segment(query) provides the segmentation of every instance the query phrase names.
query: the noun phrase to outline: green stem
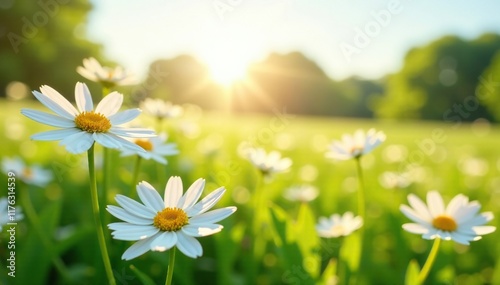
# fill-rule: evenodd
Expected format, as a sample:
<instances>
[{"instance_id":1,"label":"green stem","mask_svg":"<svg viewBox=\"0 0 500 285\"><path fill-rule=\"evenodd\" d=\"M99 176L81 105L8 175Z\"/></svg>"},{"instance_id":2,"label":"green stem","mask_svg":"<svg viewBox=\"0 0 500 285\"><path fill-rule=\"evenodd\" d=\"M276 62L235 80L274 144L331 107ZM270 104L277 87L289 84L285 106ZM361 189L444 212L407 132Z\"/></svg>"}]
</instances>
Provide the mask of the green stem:
<instances>
[{"instance_id":1,"label":"green stem","mask_svg":"<svg viewBox=\"0 0 500 285\"><path fill-rule=\"evenodd\" d=\"M105 269L110 285L115 285L116 283L114 278L112 269L107 249L100 213L98 197L95 171L94 158L94 145L88 150L88 160L89 170L90 186L92 205L93 214L96 227L97 236Z\"/></svg>"},{"instance_id":2,"label":"green stem","mask_svg":"<svg viewBox=\"0 0 500 285\"><path fill-rule=\"evenodd\" d=\"M32 204L28 191L27 191L21 195L21 204L27 217L43 245L50 254L51 260L57 270L66 281L72 281L67 269L63 262L56 253L56 252L47 236L46 232L44 230L41 226L41 223Z\"/></svg>"},{"instance_id":3,"label":"green stem","mask_svg":"<svg viewBox=\"0 0 500 285\"><path fill-rule=\"evenodd\" d=\"M423 267L418 276L418 284L423 284L429 273L436 258L441 241L441 239L439 238L435 238L434 242L428 257Z\"/></svg>"},{"instance_id":4,"label":"green stem","mask_svg":"<svg viewBox=\"0 0 500 285\"><path fill-rule=\"evenodd\" d=\"M136 163L135 163L132 181L131 180L131 185L130 192L128 196L131 198L134 196L135 191L138 180L139 172L142 159L141 156L137 155Z\"/></svg>"},{"instance_id":5,"label":"green stem","mask_svg":"<svg viewBox=\"0 0 500 285\"><path fill-rule=\"evenodd\" d=\"M170 251L169 258L169 262L167 274L165 285L170 285L172 284L172 280L174 268L175 258L176 247L172 247Z\"/></svg>"},{"instance_id":6,"label":"green stem","mask_svg":"<svg viewBox=\"0 0 500 285\"><path fill-rule=\"evenodd\" d=\"M364 223L366 222L365 219L365 211L366 213L365 206L366 208L365 201L364 184L361 164L360 157L358 157L354 160L356 160L356 165L358 176L358 215L362 218Z\"/></svg>"}]
</instances>

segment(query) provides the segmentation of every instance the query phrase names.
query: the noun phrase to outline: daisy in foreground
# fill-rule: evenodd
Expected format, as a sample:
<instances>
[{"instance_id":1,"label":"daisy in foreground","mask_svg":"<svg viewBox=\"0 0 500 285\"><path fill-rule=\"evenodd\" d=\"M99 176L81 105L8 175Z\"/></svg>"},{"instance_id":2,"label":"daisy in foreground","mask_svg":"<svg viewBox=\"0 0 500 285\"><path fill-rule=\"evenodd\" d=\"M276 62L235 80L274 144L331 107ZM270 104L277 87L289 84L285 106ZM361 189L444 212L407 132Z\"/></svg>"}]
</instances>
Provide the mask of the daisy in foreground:
<instances>
[{"instance_id":1,"label":"daisy in foreground","mask_svg":"<svg viewBox=\"0 0 500 285\"><path fill-rule=\"evenodd\" d=\"M92 81L97 82L101 84L107 88L111 88L117 85L131 85L137 83L134 77L120 66L113 68L102 66L95 58L91 57L83 60L83 67L81 66L77 67L77 72L84 77Z\"/></svg>"},{"instance_id":2,"label":"daisy in foreground","mask_svg":"<svg viewBox=\"0 0 500 285\"><path fill-rule=\"evenodd\" d=\"M345 134L343 135L341 140L336 140L331 144L329 152L325 155L329 158L340 160L346 160L354 158L358 158L372 151L376 147L385 141L386 137L384 133L380 131L376 131L375 129L371 129L365 134L364 130L358 129L353 135Z\"/></svg>"},{"instance_id":3,"label":"daisy in foreground","mask_svg":"<svg viewBox=\"0 0 500 285\"><path fill-rule=\"evenodd\" d=\"M203 253L201 245L195 237L201 237L210 235L220 232L224 226L215 223L224 219L236 211L236 207L228 207L206 212L216 204L225 192L225 188L221 187L215 190L196 204L204 189L205 180L201 178L194 182L183 196L183 186L180 177L171 177L166 184L164 198L163 200L156 190L148 183L144 181L137 185L137 192L143 204L122 195L117 195L115 199L121 207L109 205L107 209L112 215L125 222L110 223L108 227L113 230L112 234L114 239L129 241L138 241L124 252L122 259L129 260L141 255L149 250L156 251L165 251L175 247L187 256L193 258L200 257Z\"/></svg>"},{"instance_id":4,"label":"daisy in foreground","mask_svg":"<svg viewBox=\"0 0 500 285\"><path fill-rule=\"evenodd\" d=\"M404 215L410 219L415 223L408 223L403 225L403 229L411 233L421 234L424 239L434 239L453 240L458 243L468 245L471 241L475 241L481 239L481 235L489 234L495 231L497 227L491 226L483 226L494 218L491 212L478 213L482 206L476 201L469 202L469 198L461 194L455 196L446 207L440 194L436 191L432 191L427 193L427 205L416 196L412 194L408 195L408 200L411 207L401 204L400 209Z\"/></svg>"},{"instance_id":5,"label":"daisy in foreground","mask_svg":"<svg viewBox=\"0 0 500 285\"><path fill-rule=\"evenodd\" d=\"M322 217L319 218L319 222L316 226L316 230L320 237L329 238L334 238L342 236L347 236L356 230L362 227L363 221L360 216L354 216L352 212L347 212L343 214L345 215L334 214L329 217L330 218Z\"/></svg>"},{"instance_id":6,"label":"daisy in foreground","mask_svg":"<svg viewBox=\"0 0 500 285\"><path fill-rule=\"evenodd\" d=\"M75 87L75 98L77 109L65 98L58 92L52 88L45 85L39 88L41 92L35 91L33 93L36 98L43 104L55 113L56 115L29 109L22 109L21 113L31 119L43 124L61 128L62 129L43 132L33 135L31 139L45 141L60 140L60 145L64 145L69 152L76 154L82 153L90 149L96 141L106 147L111 148L128 148L139 151L144 151L141 147L123 138L124 137L151 137L155 136L152 130L119 127L119 125L126 123L136 118L142 112L138 109L130 109L118 113L123 101L123 95L117 92L113 92L100 101L95 110L90 92L86 85L82 83L77 83Z\"/></svg>"}]
</instances>

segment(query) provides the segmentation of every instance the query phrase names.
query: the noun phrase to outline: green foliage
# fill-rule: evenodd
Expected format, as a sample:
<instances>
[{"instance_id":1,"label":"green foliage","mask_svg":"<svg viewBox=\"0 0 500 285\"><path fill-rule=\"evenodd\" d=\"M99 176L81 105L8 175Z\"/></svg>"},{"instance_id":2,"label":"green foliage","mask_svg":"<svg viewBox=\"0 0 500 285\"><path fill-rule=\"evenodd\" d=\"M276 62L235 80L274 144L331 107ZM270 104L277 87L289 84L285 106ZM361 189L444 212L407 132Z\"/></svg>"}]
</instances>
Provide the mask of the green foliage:
<instances>
[{"instance_id":1,"label":"green foliage","mask_svg":"<svg viewBox=\"0 0 500 285\"><path fill-rule=\"evenodd\" d=\"M454 129L450 124L407 122L380 122L369 120L325 119L296 116L267 141L256 141L267 150L278 149L294 163L290 172L276 175L265 187L273 240L268 243L256 280L269 284L328 284L337 275L342 279L348 259L355 259L353 241L349 246L348 236L342 244L339 239L318 239L314 227L319 217L356 209L356 171L353 162L332 162L323 157L329 141L359 128L374 127L387 133L387 140L371 154L363 158L366 190L367 213L361 275L357 280L362 284L403 285L407 271L411 259L422 267L432 244L417 235L404 232L400 225L409 221L398 210L399 204L406 203L406 195L412 192L423 198L428 190L438 189L447 201L460 192L481 203L483 211L493 211L495 219L490 223L498 227L498 200L495 196L499 176L497 143L500 139L499 127L492 124L486 132L479 133L468 123ZM248 284L246 277L252 220L250 202L254 194L256 174L250 163L238 155L238 145L268 127L274 117L264 116L236 117L207 112L199 117L191 116L188 112L181 122L190 122L198 127L198 133L186 133L178 127L178 121L169 122L171 138L179 145L180 155L169 159L169 164L163 170L166 174L158 176L158 166L150 161L144 161L139 180L146 180L161 191L170 175L180 175L186 186L202 176L207 179L205 195L220 186L226 186L227 192L215 208L236 205L239 211L220 223L225 227L219 234L199 239L203 247L203 256L194 260L177 253L174 284ZM61 174L48 187L32 189L30 196L47 232L71 273L84 284L101 284L105 278L98 249L90 207L90 197L84 156L69 155L57 142L37 142L29 140L29 135L50 129L20 116L20 107L43 109L38 103L26 101L18 102L0 101L0 122L0 139L5 143L0 150L1 157L19 154L30 163L36 162ZM444 241L435 264L426 284L495 284L498 279L498 231L467 247ZM20 284L64 284L28 223L24 219L18 226L19 263L17 268ZM168 263L168 253L150 252L130 261L121 261L121 255L133 243L111 239L109 229L104 232L110 239L110 258L116 278L130 284L141 284L140 279L129 266L133 265L157 284L164 284ZM129 192L134 157L121 157L113 152L114 176L106 204L116 205L113 196ZM386 171L405 171L415 157L422 157L414 171L419 179L406 189L386 189L379 184L380 175ZM316 186L320 191L319 198L306 205L300 205L282 198L283 191L290 186L304 183ZM420 142L429 138L436 129L441 129L446 136L444 141L436 142L433 151L423 152ZM7 254L4 241L7 236L5 232L0 235L0 260L5 260ZM0 282L7 285L6 270L2 267L0 271ZM474 173L482 163L486 165L485 173ZM118 221L105 212L110 223ZM97 156L102 155L102 148L97 146Z\"/></svg>"},{"instance_id":2,"label":"green foliage","mask_svg":"<svg viewBox=\"0 0 500 285\"><path fill-rule=\"evenodd\" d=\"M480 76L489 65L495 53L500 47L500 35L486 34L474 40L466 40L453 36L446 36L427 45L410 50L405 58L403 68L393 75L388 76L384 97L376 101L373 107L377 116L385 118L405 118L443 120L456 123L464 121L470 121L480 118L492 119L491 115L486 107L480 104L480 98L475 97L475 90L480 81Z\"/></svg>"}]
</instances>

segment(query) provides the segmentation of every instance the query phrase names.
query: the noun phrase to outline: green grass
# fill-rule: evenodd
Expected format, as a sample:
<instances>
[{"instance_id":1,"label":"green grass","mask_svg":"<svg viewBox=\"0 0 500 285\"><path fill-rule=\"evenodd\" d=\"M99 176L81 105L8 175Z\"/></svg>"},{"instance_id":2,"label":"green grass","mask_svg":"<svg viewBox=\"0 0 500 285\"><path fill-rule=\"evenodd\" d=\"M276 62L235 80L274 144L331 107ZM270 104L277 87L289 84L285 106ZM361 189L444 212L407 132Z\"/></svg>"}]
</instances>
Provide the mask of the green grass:
<instances>
[{"instance_id":1,"label":"green grass","mask_svg":"<svg viewBox=\"0 0 500 285\"><path fill-rule=\"evenodd\" d=\"M410 221L399 212L399 205L406 202L407 194L414 193L423 199L429 190L439 190L448 202L455 194L462 193L482 203L482 211L493 211L496 218L490 223L499 227L500 180L499 127L465 124L455 127L449 124L425 122L397 122L332 118L287 117L282 121L276 116L200 113L193 108L185 117L167 124L171 139L179 145L180 155L169 158L169 165L160 171L153 161L145 161L138 179L147 181L162 192L169 176L181 175L185 188L201 176L207 180L205 195L220 186L225 186L228 190L216 208L235 204L239 209L234 215L222 222L225 228L221 233L200 239L204 250L203 257L193 260L178 252L173 284L250 284L245 280L254 280L260 284L307 284L320 277L308 275L307 255L318 262L322 273L330 259L338 257L340 239L323 240L318 244L304 245L309 238L313 241L317 239L311 226L319 217L356 210L357 181L354 161L333 162L324 157L329 143L343 134L373 127L386 133L387 139L381 146L362 159L365 177L367 205L367 218L365 222L365 240L360 284L403 284L408 263L414 258L422 267L433 241L422 240L420 236L404 232L400 225ZM52 129L23 117L19 112L21 107L42 108L34 102L16 102L0 101L0 137L3 143L0 152L2 157L19 155L30 163L38 163L54 171L55 180L43 189L18 183L17 195L29 193L47 235L55 245L62 259L82 284L106 284L93 225L85 155L70 155L55 142L33 142L28 137L36 132ZM495 268L499 254L498 235L496 231L467 247L444 241L426 284L500 284L500 269ZM269 202L257 211L268 211L271 206L275 214L269 220L274 235L267 243L265 255L257 266L257 276L248 270L251 259L249 246L255 238L249 229L253 215L250 205L258 179L258 172L238 154L238 148L244 140L269 150L278 150L294 161L291 171L278 175L262 186ZM18 224L16 253L18 257L16 283L7 277L5 265L0 270L0 284L64 284L51 264L49 256L26 220ZM168 253L149 252L131 261L120 261L120 255L132 243L112 240L106 230L109 239L111 260L118 284L139 284L144 274L159 284L163 284L168 264ZM122 158L113 150L113 170L107 203L117 205L113 198L116 193L129 193L134 162L134 157ZM379 182L379 176L386 171L399 171L418 164L420 180L405 189L384 189ZM307 207L299 210L299 205L283 198L282 193L288 186L307 183L316 186L321 195ZM460 169L472 158L476 158L488 168L482 176L467 174ZM3 266L8 253L5 242L8 238L5 228L0 238L0 261ZM296 236L297 244L279 238L279 227L288 228L288 234ZM399 159L395 153L400 148L407 154ZM302 224L304 230L294 234L292 229ZM108 223L116 219L105 212ZM419 147L423 140L428 145L423 149ZM98 155L102 154L102 146L97 146ZM6 173L2 173L3 181L7 182ZM98 185L103 178L98 174Z\"/></svg>"}]
</instances>

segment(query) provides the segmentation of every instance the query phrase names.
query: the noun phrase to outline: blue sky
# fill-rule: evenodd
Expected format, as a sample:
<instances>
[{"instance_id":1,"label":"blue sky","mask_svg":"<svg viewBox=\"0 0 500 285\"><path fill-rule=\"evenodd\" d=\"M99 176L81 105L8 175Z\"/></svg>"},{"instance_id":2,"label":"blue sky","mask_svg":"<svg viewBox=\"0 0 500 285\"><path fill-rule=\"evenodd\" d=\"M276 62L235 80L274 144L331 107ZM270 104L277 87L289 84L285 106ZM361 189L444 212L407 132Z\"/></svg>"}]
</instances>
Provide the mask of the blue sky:
<instances>
[{"instance_id":1,"label":"blue sky","mask_svg":"<svg viewBox=\"0 0 500 285\"><path fill-rule=\"evenodd\" d=\"M170 58L182 54L191 54L207 64L214 71L237 73L251 61L260 60L272 51L284 53L297 50L314 60L333 78L340 79L354 75L369 78L377 78L387 73L397 71L401 66L404 55L412 47L422 45L443 35L455 34L470 40L486 32L500 33L500 0L471 1L389 0L241 0L200 1L190 0L154 0L132 1L109 0L103 1L93 0L94 8L89 17L88 35L92 40L103 43L107 57L143 76L152 61L159 58Z\"/></svg>"}]
</instances>

